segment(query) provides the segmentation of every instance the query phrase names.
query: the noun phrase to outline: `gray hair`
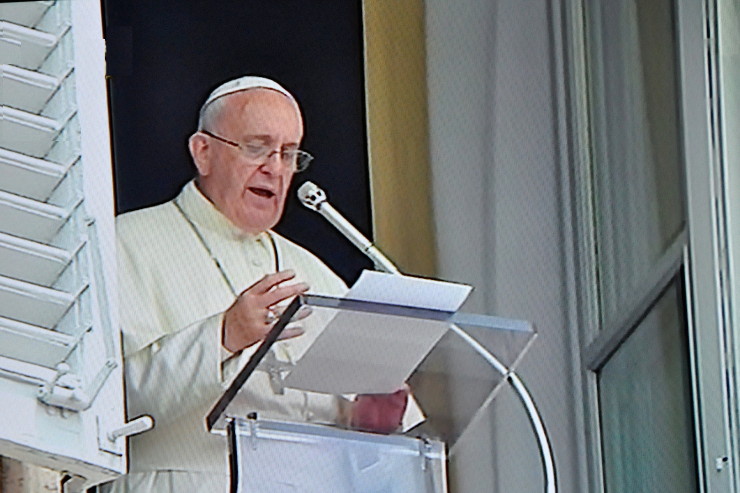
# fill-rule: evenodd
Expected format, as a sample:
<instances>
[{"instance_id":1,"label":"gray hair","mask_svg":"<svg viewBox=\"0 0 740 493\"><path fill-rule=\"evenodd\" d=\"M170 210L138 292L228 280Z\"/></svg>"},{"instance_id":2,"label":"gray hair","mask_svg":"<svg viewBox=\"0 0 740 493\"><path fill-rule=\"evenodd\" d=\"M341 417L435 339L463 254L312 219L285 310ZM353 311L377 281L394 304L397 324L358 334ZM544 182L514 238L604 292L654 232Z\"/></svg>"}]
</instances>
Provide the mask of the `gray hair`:
<instances>
[{"instance_id":1,"label":"gray hair","mask_svg":"<svg viewBox=\"0 0 740 493\"><path fill-rule=\"evenodd\" d=\"M199 115L197 131L209 130L213 131L216 123L220 117L225 105L226 98L221 98L208 102L202 106Z\"/></svg>"}]
</instances>

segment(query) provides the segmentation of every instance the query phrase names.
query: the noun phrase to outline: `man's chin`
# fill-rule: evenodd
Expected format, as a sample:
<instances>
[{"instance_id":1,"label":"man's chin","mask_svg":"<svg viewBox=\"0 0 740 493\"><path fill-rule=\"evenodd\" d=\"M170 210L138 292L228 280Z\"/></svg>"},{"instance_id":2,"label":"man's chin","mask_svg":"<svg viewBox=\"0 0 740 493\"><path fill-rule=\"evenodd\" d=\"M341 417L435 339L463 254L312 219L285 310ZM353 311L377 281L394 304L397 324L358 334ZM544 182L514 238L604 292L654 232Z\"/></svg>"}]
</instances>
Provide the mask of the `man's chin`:
<instances>
[{"instance_id":1,"label":"man's chin","mask_svg":"<svg viewBox=\"0 0 740 493\"><path fill-rule=\"evenodd\" d=\"M273 228L278 222L280 215L279 213L272 213L270 214L250 214L249 216L241 218L236 224L238 228L247 233L252 234L259 234Z\"/></svg>"}]
</instances>

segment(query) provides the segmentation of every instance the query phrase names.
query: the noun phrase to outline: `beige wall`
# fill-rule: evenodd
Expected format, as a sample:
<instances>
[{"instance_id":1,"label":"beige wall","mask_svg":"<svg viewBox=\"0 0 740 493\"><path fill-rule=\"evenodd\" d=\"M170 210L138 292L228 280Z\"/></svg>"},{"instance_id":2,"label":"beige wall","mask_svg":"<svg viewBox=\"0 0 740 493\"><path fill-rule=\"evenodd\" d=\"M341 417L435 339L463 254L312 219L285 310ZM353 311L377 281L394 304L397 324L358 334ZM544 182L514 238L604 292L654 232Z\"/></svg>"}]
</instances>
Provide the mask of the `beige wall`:
<instances>
[{"instance_id":1,"label":"beige wall","mask_svg":"<svg viewBox=\"0 0 740 493\"><path fill-rule=\"evenodd\" d=\"M432 276L436 273L436 260L431 203L429 162L424 9L422 0L401 1L364 1L364 17L366 56L365 61L372 203L376 244L395 262L404 273Z\"/></svg>"}]
</instances>

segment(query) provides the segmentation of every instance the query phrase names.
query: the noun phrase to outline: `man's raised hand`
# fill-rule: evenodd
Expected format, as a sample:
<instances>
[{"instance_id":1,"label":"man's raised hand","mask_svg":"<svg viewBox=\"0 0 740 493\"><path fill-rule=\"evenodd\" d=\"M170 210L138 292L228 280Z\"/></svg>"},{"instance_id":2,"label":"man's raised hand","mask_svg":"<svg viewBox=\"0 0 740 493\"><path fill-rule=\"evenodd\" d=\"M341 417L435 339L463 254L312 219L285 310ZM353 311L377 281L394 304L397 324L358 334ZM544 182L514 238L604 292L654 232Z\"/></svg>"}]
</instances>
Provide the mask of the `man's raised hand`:
<instances>
[{"instance_id":1,"label":"man's raised hand","mask_svg":"<svg viewBox=\"0 0 740 493\"><path fill-rule=\"evenodd\" d=\"M224 314L223 325L223 347L232 352L236 352L263 340L266 336L279 314L276 306L297 295L305 293L310 287L304 282L285 285L282 284L295 279L295 273L291 270L285 270L276 273L267 275L243 291ZM281 335L281 339L293 337L303 334L302 328L285 328Z\"/></svg>"}]
</instances>

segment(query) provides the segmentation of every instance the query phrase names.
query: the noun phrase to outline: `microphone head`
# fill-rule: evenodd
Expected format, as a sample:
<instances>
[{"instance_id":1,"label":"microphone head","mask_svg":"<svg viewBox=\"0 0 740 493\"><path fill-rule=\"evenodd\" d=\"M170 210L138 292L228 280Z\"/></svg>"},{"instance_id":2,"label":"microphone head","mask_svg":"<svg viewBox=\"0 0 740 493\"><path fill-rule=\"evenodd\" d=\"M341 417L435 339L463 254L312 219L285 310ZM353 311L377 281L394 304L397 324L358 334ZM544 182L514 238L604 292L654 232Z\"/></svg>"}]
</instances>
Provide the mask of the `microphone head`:
<instances>
[{"instance_id":1,"label":"microphone head","mask_svg":"<svg viewBox=\"0 0 740 493\"><path fill-rule=\"evenodd\" d=\"M311 181L308 181L299 187L297 194L299 199L303 205L315 211L319 211L321 204L324 203L327 199L325 192Z\"/></svg>"}]
</instances>

